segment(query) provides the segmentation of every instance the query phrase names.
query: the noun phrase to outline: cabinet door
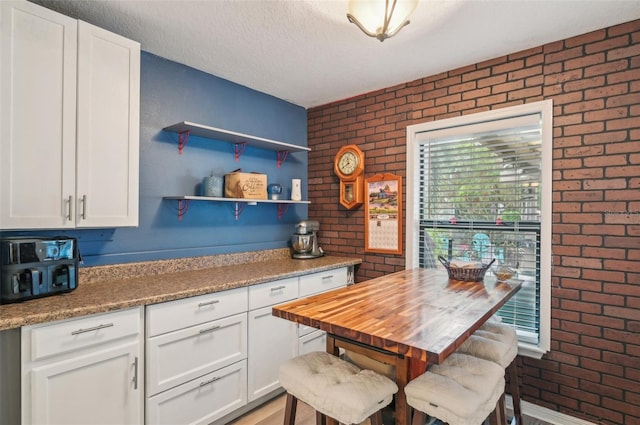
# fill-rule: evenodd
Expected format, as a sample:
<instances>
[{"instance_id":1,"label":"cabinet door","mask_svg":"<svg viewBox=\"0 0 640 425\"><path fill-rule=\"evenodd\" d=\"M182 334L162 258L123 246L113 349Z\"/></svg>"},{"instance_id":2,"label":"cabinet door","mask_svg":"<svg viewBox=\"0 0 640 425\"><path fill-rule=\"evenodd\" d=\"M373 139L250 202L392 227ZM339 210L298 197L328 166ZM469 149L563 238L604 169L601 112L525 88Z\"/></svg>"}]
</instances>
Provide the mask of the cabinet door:
<instances>
[{"instance_id":1,"label":"cabinet door","mask_svg":"<svg viewBox=\"0 0 640 425\"><path fill-rule=\"evenodd\" d=\"M297 346L296 323L276 317L271 314L271 306L249 312L249 345L248 368L248 397L250 402L280 387L279 378L279 368L283 362L296 356Z\"/></svg>"},{"instance_id":2,"label":"cabinet door","mask_svg":"<svg viewBox=\"0 0 640 425\"><path fill-rule=\"evenodd\" d=\"M74 227L73 207L75 189L76 91L77 21L29 2L2 2L0 4L0 197L0 229L49 228Z\"/></svg>"},{"instance_id":3,"label":"cabinet door","mask_svg":"<svg viewBox=\"0 0 640 425\"><path fill-rule=\"evenodd\" d=\"M77 138L77 227L138 226L139 145L140 44L84 22L78 21L78 89Z\"/></svg>"},{"instance_id":4,"label":"cabinet door","mask_svg":"<svg viewBox=\"0 0 640 425\"><path fill-rule=\"evenodd\" d=\"M142 422L142 367L138 342L95 351L90 354L33 368L31 372L31 395L30 412L33 423L42 424L138 424Z\"/></svg>"}]
</instances>

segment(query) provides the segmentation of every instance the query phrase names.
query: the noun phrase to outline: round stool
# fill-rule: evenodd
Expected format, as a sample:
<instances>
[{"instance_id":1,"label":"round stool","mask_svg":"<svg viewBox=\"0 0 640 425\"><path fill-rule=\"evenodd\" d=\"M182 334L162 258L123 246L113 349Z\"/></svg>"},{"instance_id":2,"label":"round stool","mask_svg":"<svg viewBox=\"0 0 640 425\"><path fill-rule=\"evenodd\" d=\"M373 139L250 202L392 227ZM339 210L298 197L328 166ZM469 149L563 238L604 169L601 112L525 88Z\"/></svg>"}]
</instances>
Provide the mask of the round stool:
<instances>
[{"instance_id":1,"label":"round stool","mask_svg":"<svg viewBox=\"0 0 640 425\"><path fill-rule=\"evenodd\" d=\"M516 359L518 348L517 334L514 328L495 320L491 320L487 322L465 341L455 352L471 355L482 359L491 361L501 366L509 376L509 381L508 390L512 397L514 416L518 425L523 425L521 406L519 379L517 370Z\"/></svg>"},{"instance_id":2,"label":"round stool","mask_svg":"<svg viewBox=\"0 0 640 425\"><path fill-rule=\"evenodd\" d=\"M373 425L382 425L381 409L390 404L398 388L395 382L371 370L362 370L356 366L326 352L313 352L293 358L280 366L280 382L287 392L284 425L294 425L297 401L300 400L316 410L317 423L324 423L324 415L347 425L360 423L369 417Z\"/></svg>"},{"instance_id":3,"label":"round stool","mask_svg":"<svg viewBox=\"0 0 640 425\"><path fill-rule=\"evenodd\" d=\"M437 418L451 425L480 425L491 414L496 414L498 402L504 391L504 369L495 363L465 354L453 353L442 364L430 366L427 371L407 384L405 391L407 402L414 410L413 425L424 424L427 415Z\"/></svg>"}]
</instances>

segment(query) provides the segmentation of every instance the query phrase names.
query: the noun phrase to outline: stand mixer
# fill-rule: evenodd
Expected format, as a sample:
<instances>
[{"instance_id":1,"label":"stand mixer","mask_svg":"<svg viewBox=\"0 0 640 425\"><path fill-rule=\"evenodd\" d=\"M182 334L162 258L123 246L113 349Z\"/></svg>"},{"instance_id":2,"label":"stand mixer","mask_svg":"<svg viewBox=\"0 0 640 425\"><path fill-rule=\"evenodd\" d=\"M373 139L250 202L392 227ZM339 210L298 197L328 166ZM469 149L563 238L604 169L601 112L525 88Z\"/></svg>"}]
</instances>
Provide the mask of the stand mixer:
<instances>
[{"instance_id":1,"label":"stand mixer","mask_svg":"<svg viewBox=\"0 0 640 425\"><path fill-rule=\"evenodd\" d=\"M317 241L317 231L319 231L319 222L312 220L304 220L296 224L296 232L291 236L292 258L297 259L310 259L320 257L324 255L323 249L319 247Z\"/></svg>"}]
</instances>

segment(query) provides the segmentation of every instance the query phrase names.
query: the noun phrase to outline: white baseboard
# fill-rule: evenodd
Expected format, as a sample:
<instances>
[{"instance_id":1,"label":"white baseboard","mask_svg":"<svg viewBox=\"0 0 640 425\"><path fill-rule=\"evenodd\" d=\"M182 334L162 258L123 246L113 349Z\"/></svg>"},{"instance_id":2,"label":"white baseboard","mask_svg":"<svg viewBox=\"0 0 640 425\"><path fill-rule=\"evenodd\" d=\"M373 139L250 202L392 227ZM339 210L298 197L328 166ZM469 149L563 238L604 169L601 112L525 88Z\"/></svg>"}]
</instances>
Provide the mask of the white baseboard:
<instances>
[{"instance_id":1,"label":"white baseboard","mask_svg":"<svg viewBox=\"0 0 640 425\"><path fill-rule=\"evenodd\" d=\"M522 413L527 416L533 418L556 425L597 425L591 422L558 412L552 410L523 400L521 402ZM510 413L512 413L512 398L507 394L506 399L507 408Z\"/></svg>"}]
</instances>

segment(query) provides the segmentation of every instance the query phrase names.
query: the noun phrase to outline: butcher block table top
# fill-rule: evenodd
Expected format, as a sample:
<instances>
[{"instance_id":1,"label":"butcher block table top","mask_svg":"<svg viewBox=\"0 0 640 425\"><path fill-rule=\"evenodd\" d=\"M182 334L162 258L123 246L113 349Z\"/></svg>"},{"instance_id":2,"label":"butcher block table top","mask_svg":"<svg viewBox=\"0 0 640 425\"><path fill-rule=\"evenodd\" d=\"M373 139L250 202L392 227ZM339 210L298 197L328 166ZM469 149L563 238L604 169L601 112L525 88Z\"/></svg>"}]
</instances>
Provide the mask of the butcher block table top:
<instances>
[{"instance_id":1,"label":"butcher block table top","mask_svg":"<svg viewBox=\"0 0 640 425\"><path fill-rule=\"evenodd\" d=\"M497 282L493 277L486 277L485 282L470 282L450 281L445 271L418 268L395 273L350 286L273 307L273 315L324 330L333 335L429 363L441 363L510 298L520 289L521 281Z\"/></svg>"},{"instance_id":2,"label":"butcher block table top","mask_svg":"<svg viewBox=\"0 0 640 425\"><path fill-rule=\"evenodd\" d=\"M408 382L424 372L428 364L442 362L520 289L522 281L496 282L495 277L487 276L484 282L463 282L449 280L446 271L418 268L395 273L364 282L273 307L272 315L328 331L327 351L337 356L339 347L356 352L395 366L395 380L399 389L395 397L395 425L409 425L411 409L407 404L404 389ZM328 424L334 424L335 420L328 420Z\"/></svg>"}]
</instances>

